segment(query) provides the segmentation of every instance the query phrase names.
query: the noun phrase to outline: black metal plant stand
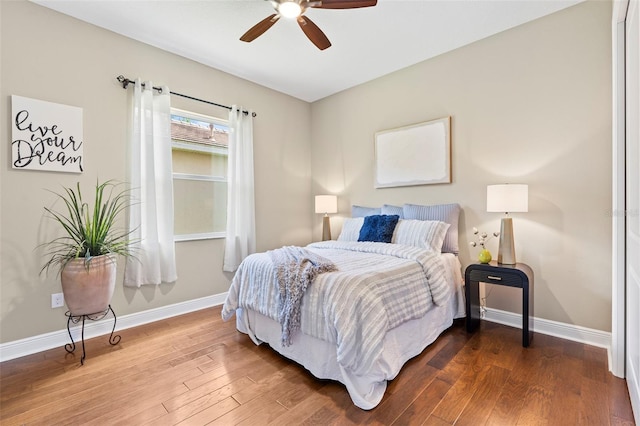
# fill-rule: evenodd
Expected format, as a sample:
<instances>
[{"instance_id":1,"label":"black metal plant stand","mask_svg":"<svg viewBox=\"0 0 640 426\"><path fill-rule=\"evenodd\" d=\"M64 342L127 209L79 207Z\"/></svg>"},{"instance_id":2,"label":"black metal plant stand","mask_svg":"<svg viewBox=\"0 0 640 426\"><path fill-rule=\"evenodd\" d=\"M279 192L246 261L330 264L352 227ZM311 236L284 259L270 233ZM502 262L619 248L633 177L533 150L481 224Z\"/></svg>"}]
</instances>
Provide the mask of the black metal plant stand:
<instances>
[{"instance_id":1,"label":"black metal plant stand","mask_svg":"<svg viewBox=\"0 0 640 426\"><path fill-rule=\"evenodd\" d=\"M106 317L109 312L113 315L114 321L112 331L109 338L109 342L111 345L115 345L119 343L121 339L121 335L114 335L117 319L115 313L110 304L107 309L101 312L82 315L73 315L68 311L64 314L68 317L67 328L71 343L65 344L65 349L68 353L72 353L76 350L76 345L73 339L70 329L71 323L76 324L82 321L81 337L82 343L82 349L83 353L81 359L81 364L83 366L86 355L84 337L85 320L97 321Z\"/></svg>"}]
</instances>

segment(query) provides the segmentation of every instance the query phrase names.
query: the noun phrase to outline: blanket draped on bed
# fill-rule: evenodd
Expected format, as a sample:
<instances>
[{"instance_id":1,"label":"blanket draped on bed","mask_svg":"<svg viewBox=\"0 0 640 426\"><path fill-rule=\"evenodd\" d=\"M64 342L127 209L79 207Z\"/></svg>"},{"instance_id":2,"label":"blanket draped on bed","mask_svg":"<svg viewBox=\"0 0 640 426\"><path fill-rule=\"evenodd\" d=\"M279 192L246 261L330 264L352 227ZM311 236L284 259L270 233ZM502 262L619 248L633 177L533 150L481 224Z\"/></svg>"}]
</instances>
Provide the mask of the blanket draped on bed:
<instances>
[{"instance_id":1,"label":"blanket draped on bed","mask_svg":"<svg viewBox=\"0 0 640 426\"><path fill-rule=\"evenodd\" d=\"M301 309L300 332L322 340L336 343L338 364L356 374L367 375L380 358L386 333L404 322L424 316L432 304L443 305L452 294L451 287L445 278L445 268L440 254L414 247L372 242L353 242L325 241L311 244L306 249L327 259L337 265L338 271L318 275L303 296L305 308ZM276 269L267 252L249 255L241 264L233 279L221 314L224 320L230 319L237 309L250 309L277 321L279 316L278 305L279 290L276 281Z\"/></svg>"},{"instance_id":2,"label":"blanket draped on bed","mask_svg":"<svg viewBox=\"0 0 640 426\"><path fill-rule=\"evenodd\" d=\"M278 318L282 328L282 336L281 341L283 346L291 346L291 337L294 332L300 329L300 320L301 316L300 305L307 288L313 281L318 274L337 270L336 266L329 260L302 247L286 246L279 249L273 250L267 252L276 269L276 279L279 291L278 298Z\"/></svg>"}]
</instances>

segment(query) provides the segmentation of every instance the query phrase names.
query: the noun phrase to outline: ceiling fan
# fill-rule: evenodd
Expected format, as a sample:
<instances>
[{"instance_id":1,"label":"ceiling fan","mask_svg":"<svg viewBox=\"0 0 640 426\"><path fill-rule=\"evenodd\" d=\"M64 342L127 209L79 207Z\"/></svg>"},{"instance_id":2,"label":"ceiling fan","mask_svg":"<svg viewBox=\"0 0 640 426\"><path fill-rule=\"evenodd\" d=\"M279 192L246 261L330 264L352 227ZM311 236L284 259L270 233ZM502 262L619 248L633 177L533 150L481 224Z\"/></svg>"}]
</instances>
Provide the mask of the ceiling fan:
<instances>
[{"instance_id":1,"label":"ceiling fan","mask_svg":"<svg viewBox=\"0 0 640 426\"><path fill-rule=\"evenodd\" d=\"M239 38L241 41L250 42L254 40L265 32L272 26L282 17L292 19L296 19L301 29L313 44L321 50L326 49L331 46L331 43L319 27L303 14L309 8L334 9L349 9L375 6L378 0L320 0L316 1L310 0L269 0L276 11L276 12L255 25Z\"/></svg>"}]
</instances>

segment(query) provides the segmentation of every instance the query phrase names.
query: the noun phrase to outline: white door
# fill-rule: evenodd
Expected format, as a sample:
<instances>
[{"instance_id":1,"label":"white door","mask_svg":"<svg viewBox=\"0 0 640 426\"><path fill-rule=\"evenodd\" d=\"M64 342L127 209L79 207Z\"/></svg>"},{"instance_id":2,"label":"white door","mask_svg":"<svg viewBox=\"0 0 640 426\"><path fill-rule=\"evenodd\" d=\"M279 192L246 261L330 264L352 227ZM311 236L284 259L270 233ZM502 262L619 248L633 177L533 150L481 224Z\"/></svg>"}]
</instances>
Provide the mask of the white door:
<instances>
[{"instance_id":1,"label":"white door","mask_svg":"<svg viewBox=\"0 0 640 426\"><path fill-rule=\"evenodd\" d=\"M626 64L626 214L626 243L627 247L626 260L627 271L626 276L627 287L626 320L626 377L636 422L640 423L640 267L640 17L640 0L630 0L625 25Z\"/></svg>"}]
</instances>

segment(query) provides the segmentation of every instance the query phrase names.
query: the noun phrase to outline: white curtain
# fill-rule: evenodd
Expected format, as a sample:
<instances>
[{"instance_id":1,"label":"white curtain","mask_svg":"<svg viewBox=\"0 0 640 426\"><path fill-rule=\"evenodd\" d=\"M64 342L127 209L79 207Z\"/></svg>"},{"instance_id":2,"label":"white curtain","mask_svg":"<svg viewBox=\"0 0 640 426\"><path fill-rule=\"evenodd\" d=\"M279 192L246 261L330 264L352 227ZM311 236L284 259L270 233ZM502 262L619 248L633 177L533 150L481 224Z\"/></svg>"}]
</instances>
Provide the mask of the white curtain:
<instances>
[{"instance_id":1,"label":"white curtain","mask_svg":"<svg viewBox=\"0 0 640 426\"><path fill-rule=\"evenodd\" d=\"M152 81L145 82L143 88L140 79L136 79L132 109L133 113L130 125L129 155L130 159L129 174L134 204L130 210L129 228L132 232L132 238L139 241L135 250L135 258L128 258L125 271L124 286L139 287L143 285L157 285L163 282L173 282L177 279L173 233L173 192L172 181L170 93L168 87L163 87L160 93L154 93Z\"/></svg>"},{"instance_id":2,"label":"white curtain","mask_svg":"<svg viewBox=\"0 0 640 426\"><path fill-rule=\"evenodd\" d=\"M227 209L227 222L223 271L234 272L243 259L250 254L255 252L255 213L254 190L253 145L253 132L252 113L244 114L242 108L234 105L229 115L229 126L230 130L228 160L228 186Z\"/></svg>"}]
</instances>

